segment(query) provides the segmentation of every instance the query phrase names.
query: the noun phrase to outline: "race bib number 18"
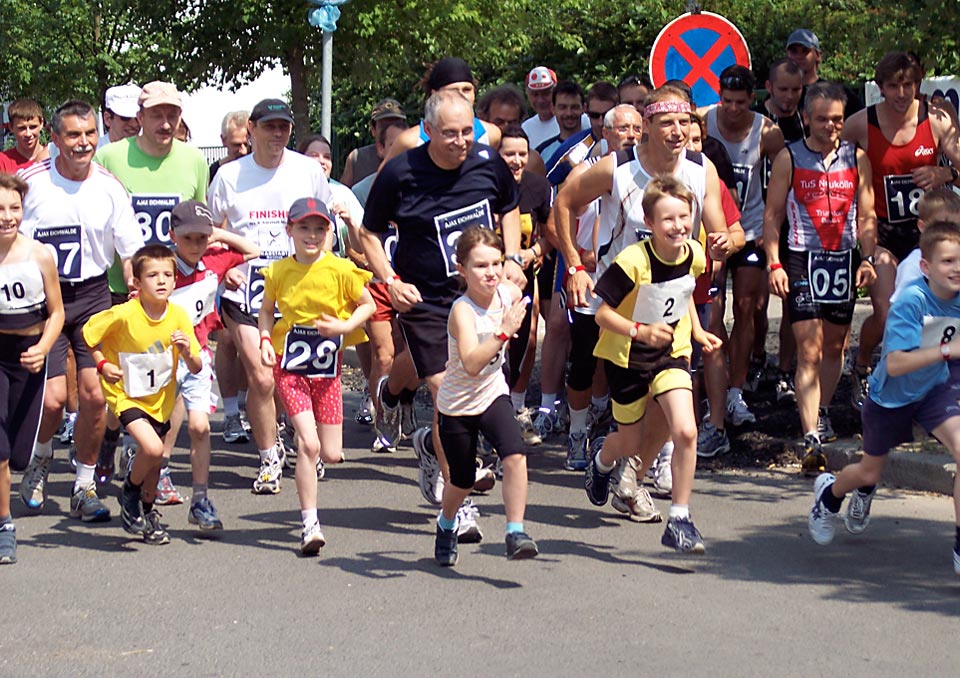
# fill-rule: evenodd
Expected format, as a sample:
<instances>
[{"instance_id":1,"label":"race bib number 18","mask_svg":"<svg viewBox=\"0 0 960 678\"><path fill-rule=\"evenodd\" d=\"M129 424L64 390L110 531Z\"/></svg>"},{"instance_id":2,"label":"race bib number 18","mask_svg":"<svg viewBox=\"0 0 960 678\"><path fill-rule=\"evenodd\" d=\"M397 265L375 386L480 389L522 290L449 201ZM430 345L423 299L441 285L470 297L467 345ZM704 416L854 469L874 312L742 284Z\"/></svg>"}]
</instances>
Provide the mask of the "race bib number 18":
<instances>
[{"instance_id":1,"label":"race bib number 18","mask_svg":"<svg viewBox=\"0 0 960 678\"><path fill-rule=\"evenodd\" d=\"M887 222L892 223L910 221L918 218L918 203L923 194L923 190L916 186L911 175L888 175L883 177L887 215Z\"/></svg>"},{"instance_id":2,"label":"race bib number 18","mask_svg":"<svg viewBox=\"0 0 960 678\"><path fill-rule=\"evenodd\" d=\"M337 376L338 366L338 354L342 345L342 336L327 338L320 335L316 328L305 326L294 326L286 333L281 368L289 372L313 378L332 378Z\"/></svg>"}]
</instances>

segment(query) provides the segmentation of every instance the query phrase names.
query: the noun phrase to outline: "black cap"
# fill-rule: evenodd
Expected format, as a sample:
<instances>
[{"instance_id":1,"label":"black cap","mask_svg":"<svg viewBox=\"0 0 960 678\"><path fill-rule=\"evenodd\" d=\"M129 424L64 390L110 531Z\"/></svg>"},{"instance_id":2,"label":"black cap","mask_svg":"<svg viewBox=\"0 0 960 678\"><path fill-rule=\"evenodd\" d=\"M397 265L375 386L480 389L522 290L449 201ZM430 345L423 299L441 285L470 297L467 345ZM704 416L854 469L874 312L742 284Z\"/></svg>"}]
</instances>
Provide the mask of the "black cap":
<instances>
[{"instance_id":1,"label":"black cap","mask_svg":"<svg viewBox=\"0 0 960 678\"><path fill-rule=\"evenodd\" d=\"M254 122L276 120L284 120L288 122L292 125L294 121L291 110L287 103L279 99L265 99L255 105L249 117L250 120Z\"/></svg>"}]
</instances>

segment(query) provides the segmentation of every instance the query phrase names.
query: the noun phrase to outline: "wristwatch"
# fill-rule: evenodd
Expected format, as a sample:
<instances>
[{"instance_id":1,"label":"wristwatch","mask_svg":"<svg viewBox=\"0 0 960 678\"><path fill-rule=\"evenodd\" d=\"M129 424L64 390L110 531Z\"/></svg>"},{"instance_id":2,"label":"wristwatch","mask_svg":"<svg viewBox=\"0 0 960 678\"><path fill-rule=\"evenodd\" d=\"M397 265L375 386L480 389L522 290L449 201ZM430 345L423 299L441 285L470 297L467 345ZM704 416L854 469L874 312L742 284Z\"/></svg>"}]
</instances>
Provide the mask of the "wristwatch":
<instances>
[{"instance_id":1,"label":"wristwatch","mask_svg":"<svg viewBox=\"0 0 960 678\"><path fill-rule=\"evenodd\" d=\"M395 282L401 281L399 276L392 275L387 277L384 281L387 286L388 287L392 286Z\"/></svg>"},{"instance_id":2,"label":"wristwatch","mask_svg":"<svg viewBox=\"0 0 960 678\"><path fill-rule=\"evenodd\" d=\"M523 257L518 253L514 253L505 256L505 260L510 261L516 264L522 268L524 267Z\"/></svg>"},{"instance_id":3,"label":"wristwatch","mask_svg":"<svg viewBox=\"0 0 960 678\"><path fill-rule=\"evenodd\" d=\"M869 255L862 258L862 261L871 265L875 267L876 265L875 256L873 255Z\"/></svg>"},{"instance_id":4,"label":"wristwatch","mask_svg":"<svg viewBox=\"0 0 960 678\"><path fill-rule=\"evenodd\" d=\"M572 276L576 273L582 271L586 271L585 266L581 265L574 266L570 265L567 270L568 275Z\"/></svg>"},{"instance_id":5,"label":"wristwatch","mask_svg":"<svg viewBox=\"0 0 960 678\"><path fill-rule=\"evenodd\" d=\"M640 322L636 322L630 331L630 337L634 339L637 337L641 324Z\"/></svg>"},{"instance_id":6,"label":"wristwatch","mask_svg":"<svg viewBox=\"0 0 960 678\"><path fill-rule=\"evenodd\" d=\"M940 350L941 356L945 362L951 360L951 351L949 343L940 343Z\"/></svg>"}]
</instances>

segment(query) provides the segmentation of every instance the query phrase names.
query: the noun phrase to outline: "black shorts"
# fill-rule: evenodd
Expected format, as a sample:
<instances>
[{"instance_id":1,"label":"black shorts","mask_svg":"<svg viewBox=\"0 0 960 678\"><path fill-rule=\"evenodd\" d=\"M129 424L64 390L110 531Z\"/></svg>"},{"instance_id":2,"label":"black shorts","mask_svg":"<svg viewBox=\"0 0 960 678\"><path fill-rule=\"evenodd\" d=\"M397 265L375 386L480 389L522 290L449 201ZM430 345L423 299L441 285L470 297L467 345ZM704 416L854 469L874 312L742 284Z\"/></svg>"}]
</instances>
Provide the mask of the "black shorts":
<instances>
[{"instance_id":1,"label":"black shorts","mask_svg":"<svg viewBox=\"0 0 960 678\"><path fill-rule=\"evenodd\" d=\"M171 426L169 421L161 423L139 408L131 408L119 414L119 420L124 427L128 427L131 422L142 419L148 422L161 440L162 440L169 431Z\"/></svg>"},{"instance_id":2,"label":"black shorts","mask_svg":"<svg viewBox=\"0 0 960 678\"><path fill-rule=\"evenodd\" d=\"M123 294L117 293L110 291L111 301L111 307L123 304L124 303L129 300L129 294Z\"/></svg>"},{"instance_id":3,"label":"black shorts","mask_svg":"<svg viewBox=\"0 0 960 678\"><path fill-rule=\"evenodd\" d=\"M855 300L853 283L855 279L855 273L860 263L859 251L853 250L851 258L851 269L846 280L850 281L849 301L842 303L817 303L812 300L810 289L808 265L809 252L789 251L783 262L788 278L788 290L787 305L789 309L789 319L790 323L819 319L841 326L850 325L854 314Z\"/></svg>"},{"instance_id":4,"label":"black shorts","mask_svg":"<svg viewBox=\"0 0 960 678\"><path fill-rule=\"evenodd\" d=\"M28 465L36 440L43 403L45 385L47 377L45 368L36 373L31 373L20 364L20 354L38 342L41 335L24 336L0 333L0 463L8 460L13 471L22 471Z\"/></svg>"},{"instance_id":5,"label":"black shorts","mask_svg":"<svg viewBox=\"0 0 960 678\"><path fill-rule=\"evenodd\" d=\"M82 335L82 330L87 321L95 314L110 308L111 300L106 273L98 277L75 283L60 281L65 316L64 325L60 335L56 340L48 356L47 378L59 377L66 373L66 366L68 347L72 347L76 362L77 370L97 367Z\"/></svg>"},{"instance_id":6,"label":"black shorts","mask_svg":"<svg viewBox=\"0 0 960 678\"><path fill-rule=\"evenodd\" d=\"M655 397L667 391L677 388L693 389L689 368L689 360L685 357L675 358L669 355L655 363L647 365L639 369L621 367L609 361L603 362L613 407L614 420L619 424L631 425L639 421L644 416L649 396Z\"/></svg>"},{"instance_id":7,"label":"black shorts","mask_svg":"<svg viewBox=\"0 0 960 678\"><path fill-rule=\"evenodd\" d=\"M599 338L600 329L596 322L595 316L574 311L571 314L572 322L570 323L571 347L569 356L570 366L567 379L567 386L576 391L586 391L591 388L597 363L597 359L593 353Z\"/></svg>"},{"instance_id":8,"label":"black shorts","mask_svg":"<svg viewBox=\"0 0 960 678\"><path fill-rule=\"evenodd\" d=\"M438 414L439 435L450 470L450 481L456 487L463 489L473 488L476 476L476 453L479 433L482 433L501 459L511 455L525 453L519 426L514 415L514 409L509 397L501 394L482 414L465 416Z\"/></svg>"},{"instance_id":9,"label":"black shorts","mask_svg":"<svg viewBox=\"0 0 960 678\"><path fill-rule=\"evenodd\" d=\"M733 271L741 267L766 269L767 261L766 255L764 249L758 245L755 240L747 241L743 248L728 258L726 262L728 270Z\"/></svg>"},{"instance_id":10,"label":"black shorts","mask_svg":"<svg viewBox=\"0 0 960 678\"><path fill-rule=\"evenodd\" d=\"M245 325L258 328L258 318L244 311L240 304L225 298L221 298L221 305L220 303L221 314L223 318L228 318L238 325Z\"/></svg>"},{"instance_id":11,"label":"black shorts","mask_svg":"<svg viewBox=\"0 0 960 678\"><path fill-rule=\"evenodd\" d=\"M552 250L549 254L544 257L543 264L536 274L538 282L538 292L541 302L551 300L554 289L554 282L557 263L557 250Z\"/></svg>"},{"instance_id":12,"label":"black shorts","mask_svg":"<svg viewBox=\"0 0 960 678\"><path fill-rule=\"evenodd\" d=\"M898 262L903 261L919 244L920 234L916 220L906 221L892 224L878 218L877 223L877 245L886 249L891 252Z\"/></svg>"},{"instance_id":13,"label":"black shorts","mask_svg":"<svg viewBox=\"0 0 960 678\"><path fill-rule=\"evenodd\" d=\"M398 314L398 321L419 379L423 379L445 371L448 357L448 337L447 324L451 307L435 303L421 302L409 310Z\"/></svg>"}]
</instances>

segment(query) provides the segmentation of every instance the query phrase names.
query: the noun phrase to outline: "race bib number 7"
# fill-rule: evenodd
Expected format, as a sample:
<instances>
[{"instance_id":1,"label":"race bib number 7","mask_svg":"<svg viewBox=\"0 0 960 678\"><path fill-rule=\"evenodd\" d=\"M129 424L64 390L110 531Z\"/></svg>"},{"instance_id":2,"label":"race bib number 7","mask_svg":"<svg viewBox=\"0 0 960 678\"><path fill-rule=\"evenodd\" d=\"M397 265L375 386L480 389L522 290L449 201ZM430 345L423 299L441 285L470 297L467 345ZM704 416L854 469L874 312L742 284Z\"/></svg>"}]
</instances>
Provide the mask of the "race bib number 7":
<instances>
[{"instance_id":1,"label":"race bib number 7","mask_svg":"<svg viewBox=\"0 0 960 678\"><path fill-rule=\"evenodd\" d=\"M436 216L434 220L437 231L438 243L444 258L447 276L451 277L457 275L456 244L462 232L470 227L495 228L489 201L483 200L472 205Z\"/></svg>"},{"instance_id":2,"label":"race bib number 7","mask_svg":"<svg viewBox=\"0 0 960 678\"><path fill-rule=\"evenodd\" d=\"M61 279L69 281L79 280L81 276L81 225L66 225L35 229L34 238L43 244L50 252L57 264L58 274Z\"/></svg>"},{"instance_id":3,"label":"race bib number 7","mask_svg":"<svg viewBox=\"0 0 960 678\"><path fill-rule=\"evenodd\" d=\"M322 337L316 328L305 326L294 326L286 333L281 368L292 373L313 378L332 378L337 376L338 368L338 355L342 345L342 335L331 338Z\"/></svg>"}]
</instances>

